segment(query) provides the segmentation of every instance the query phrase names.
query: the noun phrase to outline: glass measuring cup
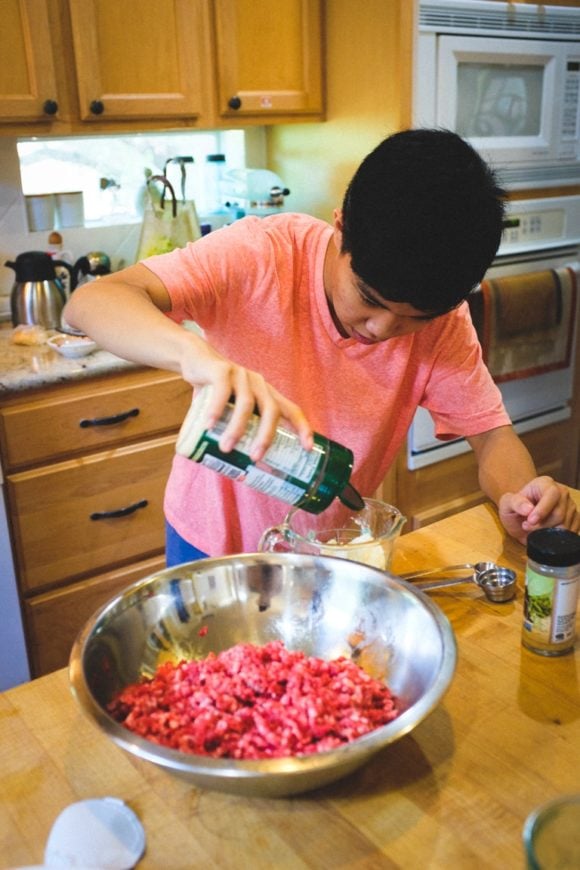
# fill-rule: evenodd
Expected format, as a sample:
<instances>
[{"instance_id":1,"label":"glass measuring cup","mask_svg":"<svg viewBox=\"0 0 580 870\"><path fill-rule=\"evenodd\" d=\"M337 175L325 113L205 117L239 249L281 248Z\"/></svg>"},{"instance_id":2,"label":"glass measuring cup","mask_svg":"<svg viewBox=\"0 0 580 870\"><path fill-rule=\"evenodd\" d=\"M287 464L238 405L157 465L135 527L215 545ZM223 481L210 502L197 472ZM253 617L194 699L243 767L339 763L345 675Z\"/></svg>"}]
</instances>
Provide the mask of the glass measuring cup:
<instances>
[{"instance_id":1,"label":"glass measuring cup","mask_svg":"<svg viewBox=\"0 0 580 870\"><path fill-rule=\"evenodd\" d=\"M364 499L364 508L347 519L340 528L313 529L313 516L301 510L290 511L281 524L265 531L259 542L259 550L263 552L290 552L333 556L363 563L387 571L391 564L394 542L399 535L406 519L396 507L373 499Z\"/></svg>"}]
</instances>

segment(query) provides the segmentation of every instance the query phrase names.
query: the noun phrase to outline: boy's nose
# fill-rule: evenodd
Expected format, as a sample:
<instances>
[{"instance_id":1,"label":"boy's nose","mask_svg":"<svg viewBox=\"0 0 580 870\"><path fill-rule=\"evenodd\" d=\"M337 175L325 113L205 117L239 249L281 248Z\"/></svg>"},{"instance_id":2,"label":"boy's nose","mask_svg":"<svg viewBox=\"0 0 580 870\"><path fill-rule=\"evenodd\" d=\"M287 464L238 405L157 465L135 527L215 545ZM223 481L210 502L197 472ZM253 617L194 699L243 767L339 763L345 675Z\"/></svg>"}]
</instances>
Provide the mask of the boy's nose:
<instances>
[{"instance_id":1,"label":"boy's nose","mask_svg":"<svg viewBox=\"0 0 580 870\"><path fill-rule=\"evenodd\" d=\"M404 333L407 320L385 309L374 314L367 322L367 328L372 337L381 341Z\"/></svg>"}]
</instances>

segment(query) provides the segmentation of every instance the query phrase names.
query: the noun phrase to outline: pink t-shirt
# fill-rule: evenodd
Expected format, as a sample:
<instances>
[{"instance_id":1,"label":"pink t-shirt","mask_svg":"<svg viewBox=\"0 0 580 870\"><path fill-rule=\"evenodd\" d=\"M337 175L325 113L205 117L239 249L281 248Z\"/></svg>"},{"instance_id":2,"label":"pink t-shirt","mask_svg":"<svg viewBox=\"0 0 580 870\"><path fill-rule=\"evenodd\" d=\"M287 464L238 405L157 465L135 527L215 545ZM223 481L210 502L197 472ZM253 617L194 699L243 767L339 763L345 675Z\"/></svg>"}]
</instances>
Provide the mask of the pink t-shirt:
<instances>
[{"instance_id":1,"label":"pink t-shirt","mask_svg":"<svg viewBox=\"0 0 580 870\"><path fill-rule=\"evenodd\" d=\"M421 331L368 347L340 336L332 320L323 288L323 263L333 229L323 221L302 214L282 214L265 218L248 217L169 254L150 258L144 263L162 280L173 302L170 317L176 321L192 320L202 327L207 341L224 356L261 374L283 394L301 406L316 431L352 449L355 459L351 481L362 495L371 496L383 480L404 439L418 404L427 407L435 420L436 434L442 438L473 435L510 423L499 392L482 362L480 347L469 316L467 304L427 324ZM256 550L261 533L284 518L290 506L226 478L182 456L176 455L166 490L165 511L167 519L184 539L211 556ZM312 527L332 527L338 515L346 510L337 499L322 515L312 517Z\"/></svg>"}]
</instances>

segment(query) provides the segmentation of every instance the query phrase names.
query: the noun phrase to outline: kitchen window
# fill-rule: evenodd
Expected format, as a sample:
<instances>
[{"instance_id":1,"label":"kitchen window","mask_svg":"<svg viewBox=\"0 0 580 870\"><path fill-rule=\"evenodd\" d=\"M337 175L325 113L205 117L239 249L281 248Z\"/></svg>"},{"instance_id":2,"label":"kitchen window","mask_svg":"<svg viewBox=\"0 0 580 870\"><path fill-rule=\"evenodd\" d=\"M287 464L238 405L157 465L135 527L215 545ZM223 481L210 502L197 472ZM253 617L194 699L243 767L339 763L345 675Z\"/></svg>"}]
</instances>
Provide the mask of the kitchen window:
<instances>
[{"instance_id":1,"label":"kitchen window","mask_svg":"<svg viewBox=\"0 0 580 870\"><path fill-rule=\"evenodd\" d=\"M81 137L21 139L17 144L20 166L22 189L24 196L53 193L82 192L85 226L94 226L138 222L142 217L147 173L158 174L163 172L167 160L177 156L193 157L193 163L186 164L186 199L194 199L198 213L202 215L211 201L210 173L205 172L207 154L222 153L228 169L245 168L247 136L243 130L216 131ZM177 195L181 196L181 167L177 164L167 164L167 176L174 185Z\"/></svg>"}]
</instances>

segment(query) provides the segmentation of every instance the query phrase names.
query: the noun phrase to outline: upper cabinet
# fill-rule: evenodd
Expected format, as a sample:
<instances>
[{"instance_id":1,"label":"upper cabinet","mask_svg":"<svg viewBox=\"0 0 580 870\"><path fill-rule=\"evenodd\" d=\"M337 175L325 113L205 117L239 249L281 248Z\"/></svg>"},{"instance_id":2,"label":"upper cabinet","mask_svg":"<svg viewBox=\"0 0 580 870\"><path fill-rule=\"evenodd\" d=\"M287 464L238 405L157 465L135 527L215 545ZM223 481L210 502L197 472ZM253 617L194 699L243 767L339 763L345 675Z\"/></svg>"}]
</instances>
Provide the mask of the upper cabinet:
<instances>
[{"instance_id":1,"label":"upper cabinet","mask_svg":"<svg viewBox=\"0 0 580 870\"><path fill-rule=\"evenodd\" d=\"M78 110L82 121L139 118L199 118L208 112L209 106L204 103L204 82L207 78L210 61L208 46L208 4L202 0L69 0L78 94Z\"/></svg>"},{"instance_id":2,"label":"upper cabinet","mask_svg":"<svg viewBox=\"0 0 580 870\"><path fill-rule=\"evenodd\" d=\"M0 66L0 133L61 135L65 133L131 131L188 127L204 128L323 119L322 62L322 0L154 0L3 0L3 18L0 28L0 46L3 62Z\"/></svg>"},{"instance_id":3,"label":"upper cabinet","mask_svg":"<svg viewBox=\"0 0 580 870\"><path fill-rule=\"evenodd\" d=\"M22 122L42 120L49 121L58 113L56 68L49 31L49 14L46 0L5 0L2 4L2 20L0 24L0 42L2 61L0 65L0 120Z\"/></svg>"},{"instance_id":4,"label":"upper cabinet","mask_svg":"<svg viewBox=\"0 0 580 870\"><path fill-rule=\"evenodd\" d=\"M269 0L214 0L218 89L218 108L220 117L230 119L248 116L321 114L323 109L321 77L322 71L322 47L320 3L309 0L285 0L274 4Z\"/></svg>"}]
</instances>

